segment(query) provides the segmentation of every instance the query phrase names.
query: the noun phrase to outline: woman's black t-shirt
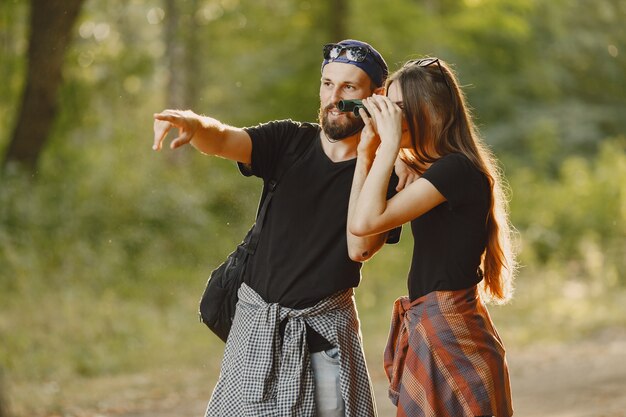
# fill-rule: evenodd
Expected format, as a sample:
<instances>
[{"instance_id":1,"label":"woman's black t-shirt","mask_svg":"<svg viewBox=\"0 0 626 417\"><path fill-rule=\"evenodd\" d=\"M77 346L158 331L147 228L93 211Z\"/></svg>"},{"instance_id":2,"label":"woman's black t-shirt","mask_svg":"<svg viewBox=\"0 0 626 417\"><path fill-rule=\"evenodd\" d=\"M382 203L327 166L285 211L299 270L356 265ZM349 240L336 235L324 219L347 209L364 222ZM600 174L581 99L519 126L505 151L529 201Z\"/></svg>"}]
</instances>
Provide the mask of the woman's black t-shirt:
<instances>
[{"instance_id":1,"label":"woman's black t-shirt","mask_svg":"<svg viewBox=\"0 0 626 417\"><path fill-rule=\"evenodd\" d=\"M414 300L433 291L442 290L456 290L468 288L480 282L481 276L478 271L482 254L486 246L486 221L490 203L490 187L487 179L464 154L452 153L445 156L433 163L424 173L422 177L430 182L447 200L411 222L414 244L413 257L408 282L410 300Z\"/></svg>"}]
</instances>

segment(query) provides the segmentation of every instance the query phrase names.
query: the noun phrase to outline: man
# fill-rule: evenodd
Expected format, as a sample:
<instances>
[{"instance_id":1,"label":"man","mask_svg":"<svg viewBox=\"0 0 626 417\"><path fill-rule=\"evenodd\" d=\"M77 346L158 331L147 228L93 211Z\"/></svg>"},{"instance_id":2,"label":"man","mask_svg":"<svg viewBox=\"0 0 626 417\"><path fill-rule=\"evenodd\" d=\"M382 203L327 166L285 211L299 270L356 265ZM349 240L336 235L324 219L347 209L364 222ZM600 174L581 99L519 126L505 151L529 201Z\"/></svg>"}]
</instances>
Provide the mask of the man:
<instances>
[{"instance_id":1,"label":"man","mask_svg":"<svg viewBox=\"0 0 626 417\"><path fill-rule=\"evenodd\" d=\"M371 386L364 359L352 289L359 284L361 263L371 257L386 242L386 234L359 238L347 232L346 221L357 147L363 122L351 113L340 113L336 106L340 99L361 99L382 91L389 70L382 56L369 44L352 39L325 46L320 89L320 125L289 121L276 121L245 129L236 128L189 111L166 110L154 116L154 149L159 150L168 131L173 127L179 128L179 136L172 141L171 148L177 148L189 143L201 152L237 161L242 173L270 180L286 151L289 141L310 139L311 145L294 157L297 161L282 177L267 213L262 234L255 254L249 259L232 328L226 345L221 374L206 411L206 416L329 416L367 417L376 415Z\"/></svg>"}]
</instances>

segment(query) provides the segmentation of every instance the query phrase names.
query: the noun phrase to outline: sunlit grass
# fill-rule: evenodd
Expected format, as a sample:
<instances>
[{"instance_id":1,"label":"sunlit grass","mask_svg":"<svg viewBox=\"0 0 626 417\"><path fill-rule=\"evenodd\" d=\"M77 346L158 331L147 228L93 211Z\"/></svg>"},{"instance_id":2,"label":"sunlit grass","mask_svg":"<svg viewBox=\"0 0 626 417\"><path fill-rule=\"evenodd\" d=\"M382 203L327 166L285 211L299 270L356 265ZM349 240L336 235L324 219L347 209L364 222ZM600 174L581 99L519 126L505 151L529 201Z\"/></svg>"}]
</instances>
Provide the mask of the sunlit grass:
<instances>
[{"instance_id":1,"label":"sunlit grass","mask_svg":"<svg viewBox=\"0 0 626 417\"><path fill-rule=\"evenodd\" d=\"M157 371L182 382L188 373L191 379L200 370L206 384L199 396L206 395L217 377L223 346L197 319L197 302L203 286L204 273L195 270L188 275L197 278L185 285L176 280L170 284L161 282L159 289L144 297L119 294L113 289L97 292L77 283L65 288L48 288L11 298L2 297L2 311L0 315L0 332L3 340L0 357L10 389L12 408L20 412L16 416L40 415L41 410L51 411L63 409L79 391L80 381L99 385L122 376L145 375L154 379ZM528 268L522 270L517 282L517 292L512 302L504 306L491 306L490 311L506 346L516 348L537 343L574 341L617 326L626 326L626 291L622 288L566 275L563 271L546 269L533 272ZM406 293L406 254L410 252L410 237L405 229L403 242L395 247L387 247L364 267L362 283L356 293L368 361L373 378L383 379L382 355L387 339L392 303L397 297ZM81 395L76 401L88 403L89 398Z\"/></svg>"},{"instance_id":2,"label":"sunlit grass","mask_svg":"<svg viewBox=\"0 0 626 417\"><path fill-rule=\"evenodd\" d=\"M142 378L169 378L187 386L185 374L202 382L203 386L198 388L198 397L207 396L217 376L224 345L197 321L197 304L203 278L186 286L174 285L162 288L162 293L140 299L121 296L113 291L97 293L83 287L49 289L43 293L26 295L10 300L3 298L0 331L3 340L0 358L10 390L12 408L18 412L17 416L41 415L70 406L74 397L77 404L96 404L98 400L80 392L81 384L105 385L114 381L122 385L124 376L141 391ZM491 306L490 311L507 348L522 348L531 344L572 342L617 327L626 327L626 290L606 285L605 290L592 289L589 282L564 275L559 271L537 271L523 270L517 282L517 292L512 302L504 306ZM406 291L405 274L400 272L390 275L388 265L402 264L407 242L396 247L387 248L364 268L364 279L356 294L368 362L373 379L383 380L382 355L387 339L392 302ZM155 380L156 388L150 388L145 395L162 385Z\"/></svg>"}]
</instances>

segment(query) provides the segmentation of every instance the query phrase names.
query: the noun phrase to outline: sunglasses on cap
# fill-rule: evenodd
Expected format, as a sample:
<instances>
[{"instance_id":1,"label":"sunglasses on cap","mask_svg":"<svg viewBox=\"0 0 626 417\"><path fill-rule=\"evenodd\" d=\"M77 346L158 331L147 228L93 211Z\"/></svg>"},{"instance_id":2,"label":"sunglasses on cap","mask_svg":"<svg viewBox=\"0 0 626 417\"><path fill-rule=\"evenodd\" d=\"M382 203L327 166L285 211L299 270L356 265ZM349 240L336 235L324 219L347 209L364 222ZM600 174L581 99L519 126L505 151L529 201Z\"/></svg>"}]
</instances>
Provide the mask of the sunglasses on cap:
<instances>
[{"instance_id":1,"label":"sunglasses on cap","mask_svg":"<svg viewBox=\"0 0 626 417\"><path fill-rule=\"evenodd\" d=\"M358 62L363 62L366 58L369 52L368 48L360 46L345 46L331 43L324 45L323 50L323 56L325 60L332 60L337 59L345 50L345 56L349 61Z\"/></svg>"},{"instance_id":2,"label":"sunglasses on cap","mask_svg":"<svg viewBox=\"0 0 626 417\"><path fill-rule=\"evenodd\" d=\"M421 59L417 59L413 60L407 62L407 66L415 65L421 67L427 67L431 65L436 63L446 85L451 96L453 96L452 89L449 83L438 58L425 58Z\"/></svg>"}]
</instances>

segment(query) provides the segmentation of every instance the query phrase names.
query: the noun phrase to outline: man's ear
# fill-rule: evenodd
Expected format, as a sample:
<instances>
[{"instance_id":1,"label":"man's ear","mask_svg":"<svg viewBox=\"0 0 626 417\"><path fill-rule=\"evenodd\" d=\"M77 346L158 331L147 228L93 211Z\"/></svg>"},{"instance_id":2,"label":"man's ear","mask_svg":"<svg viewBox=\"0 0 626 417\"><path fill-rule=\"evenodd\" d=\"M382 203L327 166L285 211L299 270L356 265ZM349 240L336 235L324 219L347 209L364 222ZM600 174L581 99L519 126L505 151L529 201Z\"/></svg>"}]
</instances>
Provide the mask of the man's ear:
<instances>
[{"instance_id":1,"label":"man's ear","mask_svg":"<svg viewBox=\"0 0 626 417\"><path fill-rule=\"evenodd\" d=\"M374 90L373 89L373 94L380 95L385 95L385 90L386 92L384 85L383 87L379 87Z\"/></svg>"}]
</instances>

